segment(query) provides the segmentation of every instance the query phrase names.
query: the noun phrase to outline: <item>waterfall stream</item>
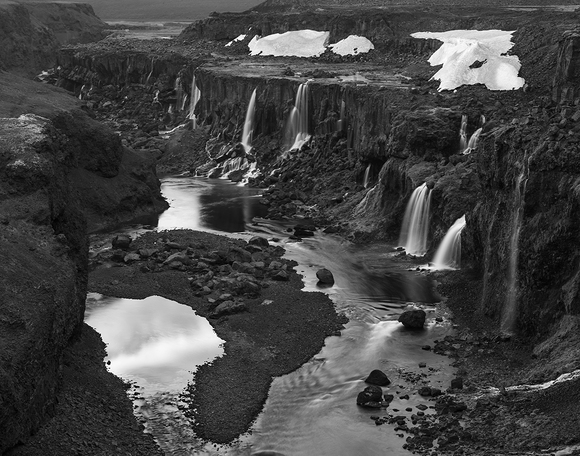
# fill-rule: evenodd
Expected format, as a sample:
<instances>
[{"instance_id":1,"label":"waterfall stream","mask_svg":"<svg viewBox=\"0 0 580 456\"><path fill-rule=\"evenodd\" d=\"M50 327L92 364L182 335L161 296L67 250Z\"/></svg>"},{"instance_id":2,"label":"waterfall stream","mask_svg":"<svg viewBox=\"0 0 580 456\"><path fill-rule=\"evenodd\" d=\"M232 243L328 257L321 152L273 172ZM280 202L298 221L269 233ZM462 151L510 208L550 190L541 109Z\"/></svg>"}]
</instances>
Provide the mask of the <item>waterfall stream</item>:
<instances>
[{"instance_id":1,"label":"waterfall stream","mask_svg":"<svg viewBox=\"0 0 580 456\"><path fill-rule=\"evenodd\" d=\"M468 116L466 115L462 115L459 135L460 139L460 152L463 152L467 147L467 128Z\"/></svg>"},{"instance_id":2,"label":"waterfall stream","mask_svg":"<svg viewBox=\"0 0 580 456\"><path fill-rule=\"evenodd\" d=\"M285 148L287 151L298 150L309 141L310 137L309 130L309 87L308 82L300 84L297 92L294 106L287 121L285 140L286 144Z\"/></svg>"},{"instance_id":3,"label":"waterfall stream","mask_svg":"<svg viewBox=\"0 0 580 456\"><path fill-rule=\"evenodd\" d=\"M406 208L399 240L399 244L405 248L407 254L421 256L427 252L427 246L431 192L425 182L413 191Z\"/></svg>"},{"instance_id":4,"label":"waterfall stream","mask_svg":"<svg viewBox=\"0 0 580 456\"><path fill-rule=\"evenodd\" d=\"M256 88L253 91L247 108L241 142L243 146L246 153L249 153L252 147L252 141L254 129L254 116L255 112L256 92Z\"/></svg>"},{"instance_id":5,"label":"waterfall stream","mask_svg":"<svg viewBox=\"0 0 580 456\"><path fill-rule=\"evenodd\" d=\"M525 199L525 195L529 171L529 165L528 160L524 159L524 164L520 173L515 180L514 194L511 227L511 235L509 241L509 259L507 275L507 291L505 303L502 314L501 325L502 332L509 334L513 333L517 311L517 306L519 289L518 284L518 273L519 241L523 218Z\"/></svg>"},{"instance_id":6,"label":"waterfall stream","mask_svg":"<svg viewBox=\"0 0 580 456\"><path fill-rule=\"evenodd\" d=\"M461 233L466 225L465 215L456 220L446 233L435 255L433 262L433 269L456 269L460 267L461 253Z\"/></svg>"},{"instance_id":7,"label":"waterfall stream","mask_svg":"<svg viewBox=\"0 0 580 456\"><path fill-rule=\"evenodd\" d=\"M197 126L197 117L195 114L195 108L201 97L201 93L199 89L196 84L196 79L194 74L192 81L189 109L189 110L186 118L192 120L194 130Z\"/></svg>"}]
</instances>

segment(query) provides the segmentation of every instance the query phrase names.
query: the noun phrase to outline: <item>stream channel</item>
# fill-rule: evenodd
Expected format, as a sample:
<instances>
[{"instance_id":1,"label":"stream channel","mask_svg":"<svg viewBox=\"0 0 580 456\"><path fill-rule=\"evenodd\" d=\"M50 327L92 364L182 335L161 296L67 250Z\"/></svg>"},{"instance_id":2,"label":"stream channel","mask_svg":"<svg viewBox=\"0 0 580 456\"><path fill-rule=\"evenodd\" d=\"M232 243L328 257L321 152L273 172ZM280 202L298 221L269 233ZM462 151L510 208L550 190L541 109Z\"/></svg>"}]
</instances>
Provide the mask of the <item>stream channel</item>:
<instances>
[{"instance_id":1,"label":"stream channel","mask_svg":"<svg viewBox=\"0 0 580 456\"><path fill-rule=\"evenodd\" d=\"M340 336L329 337L319 354L294 372L274 379L266 404L250 431L232 445L218 446L197 440L180 409L180 395L197 366L223 354L221 344L208 322L188 307L159 297L136 300L119 299L88 293L86 321L101 333L107 347L110 370L133 384L129 393L134 403L136 415L168 455L210 455L365 456L411 454L402 448L407 436L392 425L377 426L370 416L411 415L418 412L417 404L428 406L424 413L434 413L433 402L416 394L420 386L427 385L446 390L453 374L449 358L421 348L452 333L452 327L447 318L440 318L428 278L408 269L393 246L377 244L360 246L320 232L300 242L289 241L287 228L295 224L290 222L275 222L262 218L266 211L259 201L259 190L233 184L226 180L186 177L169 177L162 180L162 191L171 207L160 216L156 227L132 227L125 230L134 236L147 229L167 230L177 228L187 228L238 237L263 236L287 249L285 257L298 263L297 270L303 277L304 291L328 293L338 311L347 315L350 320ZM367 386L363 380L374 368L384 371L393 383L382 390L396 396L388 409L366 409L356 405L356 395ZM411 304L419 305L428 313L425 330L407 331L396 319ZM333 272L336 282L332 287L319 288L315 272L323 266Z\"/></svg>"}]
</instances>

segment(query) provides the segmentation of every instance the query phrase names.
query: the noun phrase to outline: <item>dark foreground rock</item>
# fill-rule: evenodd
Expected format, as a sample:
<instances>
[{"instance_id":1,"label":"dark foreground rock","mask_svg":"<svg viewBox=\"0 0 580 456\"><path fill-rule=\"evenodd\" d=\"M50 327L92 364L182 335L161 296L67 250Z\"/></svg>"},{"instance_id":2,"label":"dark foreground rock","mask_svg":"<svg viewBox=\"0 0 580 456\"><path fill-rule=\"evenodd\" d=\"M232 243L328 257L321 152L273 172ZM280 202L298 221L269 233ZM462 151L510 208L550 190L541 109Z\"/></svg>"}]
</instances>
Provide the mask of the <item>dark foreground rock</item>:
<instances>
[{"instance_id":1,"label":"dark foreground rock","mask_svg":"<svg viewBox=\"0 0 580 456\"><path fill-rule=\"evenodd\" d=\"M403 324L406 328L413 329L422 329L424 326L426 315L425 311L418 309L420 310L415 310L407 311L403 312L399 317L398 321Z\"/></svg>"},{"instance_id":2,"label":"dark foreground rock","mask_svg":"<svg viewBox=\"0 0 580 456\"><path fill-rule=\"evenodd\" d=\"M194 429L198 437L220 443L228 443L247 430L262 408L273 378L295 370L319 351L328 335L338 334L347 319L336 314L333 304L325 294L301 292L302 281L292 268L292 263L280 258L283 252L280 247L264 245L259 252L254 249L255 244L199 232L181 230L159 233L149 233L132 242L131 247L140 259L129 264L122 263L117 267L98 267L91 273L89 290L107 295L129 298L144 298L151 295L160 295L192 307L199 315L208 317L218 336L225 340L225 355L199 368L195 374L191 388L190 409L185 413L194 419ZM95 261L107 263L111 259L107 254ZM283 271L288 281L277 281L276 277ZM179 252L180 261L165 261Z\"/></svg>"}]
</instances>

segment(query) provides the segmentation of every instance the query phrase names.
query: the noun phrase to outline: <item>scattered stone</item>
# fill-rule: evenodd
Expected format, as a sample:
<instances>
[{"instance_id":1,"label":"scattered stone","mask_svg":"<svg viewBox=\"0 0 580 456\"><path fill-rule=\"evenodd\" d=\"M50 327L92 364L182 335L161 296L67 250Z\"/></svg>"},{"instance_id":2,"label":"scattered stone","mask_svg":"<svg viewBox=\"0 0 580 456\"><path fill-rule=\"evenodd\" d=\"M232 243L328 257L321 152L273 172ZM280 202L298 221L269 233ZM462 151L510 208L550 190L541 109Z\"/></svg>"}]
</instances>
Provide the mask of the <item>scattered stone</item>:
<instances>
[{"instance_id":1,"label":"scattered stone","mask_svg":"<svg viewBox=\"0 0 580 456\"><path fill-rule=\"evenodd\" d=\"M243 312L248 310L248 309L245 303L241 302L228 301L224 301L215 308L214 312L210 316L210 318L218 318L222 316L227 315Z\"/></svg>"},{"instance_id":2,"label":"scattered stone","mask_svg":"<svg viewBox=\"0 0 580 456\"><path fill-rule=\"evenodd\" d=\"M419 365L420 368L423 368L427 367L426 363L424 362L420 362Z\"/></svg>"},{"instance_id":3,"label":"scattered stone","mask_svg":"<svg viewBox=\"0 0 580 456\"><path fill-rule=\"evenodd\" d=\"M115 249L119 249L126 250L129 248L132 241L131 237L128 235L123 234L115 236L112 240L112 248Z\"/></svg>"},{"instance_id":4,"label":"scattered stone","mask_svg":"<svg viewBox=\"0 0 580 456\"><path fill-rule=\"evenodd\" d=\"M431 346L429 345L424 345L423 347L422 345L422 350L429 351L431 350Z\"/></svg>"},{"instance_id":5,"label":"scattered stone","mask_svg":"<svg viewBox=\"0 0 580 456\"><path fill-rule=\"evenodd\" d=\"M276 281L287 281L289 280L289 276L287 272L283 270L279 270L277 273L272 276L272 279Z\"/></svg>"},{"instance_id":6,"label":"scattered stone","mask_svg":"<svg viewBox=\"0 0 580 456\"><path fill-rule=\"evenodd\" d=\"M265 248L269 247L269 244L268 240L262 237L258 236L253 236L248 242L249 244L260 247Z\"/></svg>"},{"instance_id":7,"label":"scattered stone","mask_svg":"<svg viewBox=\"0 0 580 456\"><path fill-rule=\"evenodd\" d=\"M136 253L130 253L126 255L125 255L123 259L124 262L126 263L130 263L141 260L140 259L140 255Z\"/></svg>"},{"instance_id":8,"label":"scattered stone","mask_svg":"<svg viewBox=\"0 0 580 456\"><path fill-rule=\"evenodd\" d=\"M382 386L386 386L390 384L391 382L390 380L385 373L380 370L376 369L371 372L366 379L365 382L373 385Z\"/></svg>"},{"instance_id":9,"label":"scattered stone","mask_svg":"<svg viewBox=\"0 0 580 456\"><path fill-rule=\"evenodd\" d=\"M325 268L321 268L323 269L318 270L316 274L317 277L320 283L327 284L334 284L334 278L332 272Z\"/></svg>"},{"instance_id":10,"label":"scattered stone","mask_svg":"<svg viewBox=\"0 0 580 456\"><path fill-rule=\"evenodd\" d=\"M398 321L403 324L406 328L413 329L423 329L426 317L426 313L422 310L418 309L419 310L412 310L403 312L399 317Z\"/></svg>"}]
</instances>

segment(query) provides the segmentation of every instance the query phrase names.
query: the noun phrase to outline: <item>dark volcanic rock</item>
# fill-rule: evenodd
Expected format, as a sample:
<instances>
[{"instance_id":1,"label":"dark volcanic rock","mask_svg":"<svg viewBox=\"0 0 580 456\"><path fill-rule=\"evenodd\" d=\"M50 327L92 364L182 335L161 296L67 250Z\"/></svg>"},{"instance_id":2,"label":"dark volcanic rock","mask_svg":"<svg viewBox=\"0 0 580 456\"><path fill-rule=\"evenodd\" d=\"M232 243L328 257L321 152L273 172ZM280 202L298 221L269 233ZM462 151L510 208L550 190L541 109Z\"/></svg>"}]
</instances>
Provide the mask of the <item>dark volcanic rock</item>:
<instances>
[{"instance_id":1,"label":"dark volcanic rock","mask_svg":"<svg viewBox=\"0 0 580 456\"><path fill-rule=\"evenodd\" d=\"M367 386L363 391L358 394L356 402L360 406L374 408L380 408L383 396L382 389L378 386Z\"/></svg>"},{"instance_id":2,"label":"dark volcanic rock","mask_svg":"<svg viewBox=\"0 0 580 456\"><path fill-rule=\"evenodd\" d=\"M319 281L320 282L324 284L334 284L334 277L332 273L332 272L325 268L324 268L317 271L316 275Z\"/></svg>"},{"instance_id":3,"label":"dark volcanic rock","mask_svg":"<svg viewBox=\"0 0 580 456\"><path fill-rule=\"evenodd\" d=\"M390 384L391 382L390 380L385 373L379 370L373 370L365 380L366 383L369 383L375 385L382 386L386 386Z\"/></svg>"},{"instance_id":4,"label":"dark volcanic rock","mask_svg":"<svg viewBox=\"0 0 580 456\"><path fill-rule=\"evenodd\" d=\"M417 309L419 310L412 310L403 312L399 317L398 321L403 324L406 328L413 329L422 329L424 326L426 314L423 310Z\"/></svg>"}]
</instances>

